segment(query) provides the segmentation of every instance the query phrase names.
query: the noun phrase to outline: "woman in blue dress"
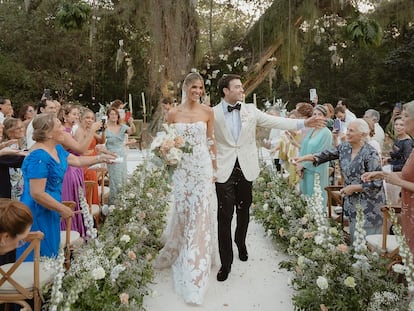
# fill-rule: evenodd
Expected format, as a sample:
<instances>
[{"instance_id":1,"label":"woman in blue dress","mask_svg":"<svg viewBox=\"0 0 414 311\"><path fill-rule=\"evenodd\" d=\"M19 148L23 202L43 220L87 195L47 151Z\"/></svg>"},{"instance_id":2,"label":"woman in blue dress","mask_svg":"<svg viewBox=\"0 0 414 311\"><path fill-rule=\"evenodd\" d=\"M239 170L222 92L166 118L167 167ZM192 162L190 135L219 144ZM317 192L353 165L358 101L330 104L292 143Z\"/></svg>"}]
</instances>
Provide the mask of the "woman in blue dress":
<instances>
[{"instance_id":1,"label":"woman in blue dress","mask_svg":"<svg viewBox=\"0 0 414 311\"><path fill-rule=\"evenodd\" d=\"M123 184L125 184L127 180L127 172L126 151L125 146L126 134L130 135L135 132L135 128L132 117L128 121L129 126L121 124L119 111L114 107L110 107L107 112L108 119L106 131L106 146L107 150L113 152L118 156L119 161L120 162L112 165L108 168L110 193L109 194L109 204L115 204L115 199Z\"/></svg>"},{"instance_id":2,"label":"woman in blue dress","mask_svg":"<svg viewBox=\"0 0 414 311\"><path fill-rule=\"evenodd\" d=\"M71 154L64 149L61 144L64 140L65 129L55 114L41 114L34 119L33 124L34 129L33 134L33 138L36 142L31 149L30 153L23 162L22 167L24 179L24 188L21 201L29 207L33 216L33 223L31 231L42 231L44 234L44 238L41 243L40 256L54 257L58 255L60 239L60 218L66 218L74 216L72 210L68 207L61 203L62 181L68 165L77 166L88 166L102 162L113 160L113 156L104 154L90 157L84 156L78 157ZM17 250L17 258L23 253L26 247L22 247ZM29 256L27 260L33 260L33 256Z\"/></svg>"},{"instance_id":3,"label":"woman in blue dress","mask_svg":"<svg viewBox=\"0 0 414 311\"><path fill-rule=\"evenodd\" d=\"M345 215L349 216L350 224L350 234L352 240L356 222L356 206L361 205L364 215L364 228L367 235L381 233L383 220L380 208L386 202L382 179L370 182L364 182L360 179L363 173L381 170L381 160L376 150L366 141L370 131L368 124L362 119L356 119L347 126L346 141L334 148L317 153L305 155L294 159L295 162L310 161L316 166L331 160L339 159L339 163L344 180L344 186L341 190L341 193L344 197L344 211Z\"/></svg>"},{"instance_id":4,"label":"woman in blue dress","mask_svg":"<svg viewBox=\"0 0 414 311\"><path fill-rule=\"evenodd\" d=\"M327 162L315 167L310 162L306 162L302 165L298 165L297 168L301 173L300 192L305 195L310 196L314 195L314 183L315 175L318 174L320 178L320 186L322 190L323 202L323 206L326 206L327 195L324 187L328 186L328 178L329 162ZM302 142L301 147L299 152L299 156L316 153L333 147L332 132L326 127L318 129L312 128L307 134ZM327 111L325 107L321 105L317 105L314 109L313 116L327 117Z\"/></svg>"}]
</instances>

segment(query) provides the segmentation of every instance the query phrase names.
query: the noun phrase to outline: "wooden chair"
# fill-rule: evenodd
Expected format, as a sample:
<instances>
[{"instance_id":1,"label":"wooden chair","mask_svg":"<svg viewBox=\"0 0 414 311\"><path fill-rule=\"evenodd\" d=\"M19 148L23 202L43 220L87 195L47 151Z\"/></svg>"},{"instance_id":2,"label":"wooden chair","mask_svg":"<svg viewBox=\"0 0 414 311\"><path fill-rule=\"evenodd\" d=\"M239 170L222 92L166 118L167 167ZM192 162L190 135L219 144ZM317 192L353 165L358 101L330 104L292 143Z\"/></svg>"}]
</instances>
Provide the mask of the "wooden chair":
<instances>
[{"instance_id":1,"label":"wooden chair","mask_svg":"<svg viewBox=\"0 0 414 311\"><path fill-rule=\"evenodd\" d=\"M65 218L66 222L66 228L65 230L61 230L60 235L60 248L64 248L65 252L65 266L67 270L70 268L71 254L71 253L75 247L76 243L74 242L79 243L79 241L83 241L81 238L80 233L71 229L72 217L68 217L70 218ZM76 208L76 203L73 201L64 201L61 203L69 207L73 210Z\"/></svg>"},{"instance_id":2,"label":"wooden chair","mask_svg":"<svg viewBox=\"0 0 414 311\"><path fill-rule=\"evenodd\" d=\"M97 229L99 226L101 210L100 205L96 204L93 204L92 200L93 196L93 191L97 184L95 181L87 180L85 183L86 195L85 195L87 203L88 203L89 209L90 214L93 216Z\"/></svg>"},{"instance_id":3,"label":"wooden chair","mask_svg":"<svg viewBox=\"0 0 414 311\"><path fill-rule=\"evenodd\" d=\"M399 250L399 246L395 236L389 234L389 230L391 225L390 213L389 212L392 207L396 214L401 213L401 205L388 205L386 206L382 206L381 210L383 214L383 225L381 234L366 235L367 246L369 250L377 252L382 256L386 258L391 260L392 262L396 261L400 261Z\"/></svg>"},{"instance_id":4,"label":"wooden chair","mask_svg":"<svg viewBox=\"0 0 414 311\"><path fill-rule=\"evenodd\" d=\"M325 189L327 193L327 215L329 219L333 219L338 222L342 222L341 223L343 227L347 225L348 224L344 221L343 212L343 199L340 193L340 190L344 187L340 185L335 185L333 186L329 186L325 187ZM335 210L335 207L340 207L342 211Z\"/></svg>"},{"instance_id":5,"label":"wooden chair","mask_svg":"<svg viewBox=\"0 0 414 311\"><path fill-rule=\"evenodd\" d=\"M98 178L98 193L100 204L101 206L106 203L107 203L109 196L109 188L105 183L108 178L108 172L107 168L103 167L99 167L95 170L97 170Z\"/></svg>"},{"instance_id":6,"label":"wooden chair","mask_svg":"<svg viewBox=\"0 0 414 311\"><path fill-rule=\"evenodd\" d=\"M10 263L0 267L0 304L7 304L12 303L17 304L23 307L28 311L33 311L32 307L24 300L34 300L34 311L40 311L41 307L41 298L40 289L46 284L53 280L53 271L50 269L46 269L46 263L40 263L40 243L44 236L42 232L30 232L25 240L30 243L28 247L18 259L15 263ZM31 252L34 252L34 262L23 262Z\"/></svg>"},{"instance_id":7,"label":"wooden chair","mask_svg":"<svg viewBox=\"0 0 414 311\"><path fill-rule=\"evenodd\" d=\"M143 125L143 120L134 120L134 124L136 129L135 133L134 133L128 138L135 139L135 141L134 145L137 145L140 150L142 149L142 143ZM132 147L134 146L129 146Z\"/></svg>"}]
</instances>

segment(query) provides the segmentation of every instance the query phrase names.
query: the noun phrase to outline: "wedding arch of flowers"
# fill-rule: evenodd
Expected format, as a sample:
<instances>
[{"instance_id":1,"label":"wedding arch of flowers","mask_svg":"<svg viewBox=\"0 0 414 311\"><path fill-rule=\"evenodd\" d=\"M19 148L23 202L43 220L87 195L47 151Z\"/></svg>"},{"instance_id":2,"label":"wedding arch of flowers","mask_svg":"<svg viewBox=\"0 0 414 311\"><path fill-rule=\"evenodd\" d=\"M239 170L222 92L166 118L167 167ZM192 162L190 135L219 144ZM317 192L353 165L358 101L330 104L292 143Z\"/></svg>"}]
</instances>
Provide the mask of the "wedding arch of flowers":
<instances>
[{"instance_id":1,"label":"wedding arch of flowers","mask_svg":"<svg viewBox=\"0 0 414 311\"><path fill-rule=\"evenodd\" d=\"M321 191L318 180L315 181L315 195L310 199L306 199L298 194L284 179L271 168L265 167L254 184L254 202L253 213L255 218L262 223L267 233L288 255L288 259L279 265L293 272L291 284L295 291L292 299L296 310L371 310L414 310L413 294L414 290L412 257L397 225L397 232L400 243L400 253L404 254L403 259L403 264L394 265L392 272L387 269L388 262L376 253L368 251L364 237L362 208L358 207L357 223L355 237L352 246L347 246L342 229L338 223L330 222L324 214Z\"/></svg>"}]
</instances>

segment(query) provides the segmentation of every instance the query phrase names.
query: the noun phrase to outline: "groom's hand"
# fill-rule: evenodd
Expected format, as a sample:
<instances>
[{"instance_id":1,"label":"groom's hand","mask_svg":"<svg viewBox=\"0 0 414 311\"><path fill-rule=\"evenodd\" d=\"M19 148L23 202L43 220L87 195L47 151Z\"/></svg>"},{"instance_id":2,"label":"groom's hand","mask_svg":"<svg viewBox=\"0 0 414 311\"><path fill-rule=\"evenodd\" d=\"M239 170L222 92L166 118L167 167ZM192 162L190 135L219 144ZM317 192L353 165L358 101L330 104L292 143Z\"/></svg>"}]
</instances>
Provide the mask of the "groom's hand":
<instances>
[{"instance_id":1,"label":"groom's hand","mask_svg":"<svg viewBox=\"0 0 414 311\"><path fill-rule=\"evenodd\" d=\"M319 116L313 116L305 120L304 123L306 127L321 128L325 127L327 122L326 118Z\"/></svg>"}]
</instances>

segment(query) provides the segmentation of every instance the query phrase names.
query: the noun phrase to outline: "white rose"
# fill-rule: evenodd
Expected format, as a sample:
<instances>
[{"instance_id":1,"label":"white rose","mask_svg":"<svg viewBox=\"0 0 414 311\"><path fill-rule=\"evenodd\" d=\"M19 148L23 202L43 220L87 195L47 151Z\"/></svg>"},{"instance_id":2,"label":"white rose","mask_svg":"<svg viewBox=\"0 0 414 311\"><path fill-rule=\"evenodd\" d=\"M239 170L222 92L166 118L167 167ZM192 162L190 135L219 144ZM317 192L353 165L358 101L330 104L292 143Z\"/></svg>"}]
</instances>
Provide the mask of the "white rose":
<instances>
[{"instance_id":1,"label":"white rose","mask_svg":"<svg viewBox=\"0 0 414 311\"><path fill-rule=\"evenodd\" d=\"M183 151L177 148L171 148L169 152L168 152L166 156L166 160L167 160L169 164L173 165L177 165L181 160L183 153Z\"/></svg>"},{"instance_id":2,"label":"white rose","mask_svg":"<svg viewBox=\"0 0 414 311\"><path fill-rule=\"evenodd\" d=\"M152 141L150 149L153 150L160 147L164 140L165 132L161 132L164 134L157 135L155 139Z\"/></svg>"},{"instance_id":3,"label":"white rose","mask_svg":"<svg viewBox=\"0 0 414 311\"><path fill-rule=\"evenodd\" d=\"M105 270L100 266L98 267L94 269L93 269L91 273L94 280L96 280L103 279L105 276Z\"/></svg>"},{"instance_id":4,"label":"white rose","mask_svg":"<svg viewBox=\"0 0 414 311\"><path fill-rule=\"evenodd\" d=\"M314 239L315 240L315 244L320 245L322 244L324 239L323 238L321 235L316 235Z\"/></svg>"},{"instance_id":5,"label":"white rose","mask_svg":"<svg viewBox=\"0 0 414 311\"><path fill-rule=\"evenodd\" d=\"M120 241L127 243L130 241L130 236L128 235L122 235L120 239Z\"/></svg>"},{"instance_id":6,"label":"white rose","mask_svg":"<svg viewBox=\"0 0 414 311\"><path fill-rule=\"evenodd\" d=\"M321 276L319 276L316 282L318 287L323 290L327 289L328 287L328 282L326 278Z\"/></svg>"},{"instance_id":7,"label":"white rose","mask_svg":"<svg viewBox=\"0 0 414 311\"><path fill-rule=\"evenodd\" d=\"M289 212L293 209L289 206L287 206L284 208L285 212Z\"/></svg>"}]
</instances>

